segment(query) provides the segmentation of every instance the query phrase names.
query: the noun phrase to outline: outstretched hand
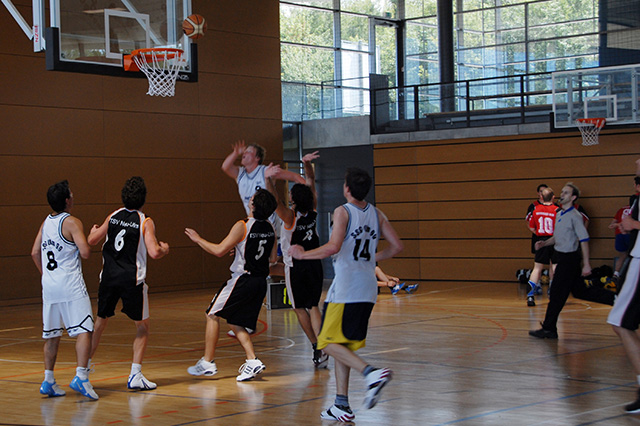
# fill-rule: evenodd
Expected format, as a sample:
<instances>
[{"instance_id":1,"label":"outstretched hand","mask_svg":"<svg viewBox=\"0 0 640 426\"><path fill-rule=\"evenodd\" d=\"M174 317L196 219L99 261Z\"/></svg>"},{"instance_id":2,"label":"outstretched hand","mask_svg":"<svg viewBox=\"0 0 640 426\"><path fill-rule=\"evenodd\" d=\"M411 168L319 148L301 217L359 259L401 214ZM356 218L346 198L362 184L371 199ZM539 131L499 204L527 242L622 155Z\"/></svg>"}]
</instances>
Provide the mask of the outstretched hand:
<instances>
[{"instance_id":1,"label":"outstretched hand","mask_svg":"<svg viewBox=\"0 0 640 426\"><path fill-rule=\"evenodd\" d=\"M304 156L303 155L302 161L303 163L310 162L320 157L319 152L320 151L314 151L316 152L309 153Z\"/></svg>"},{"instance_id":2,"label":"outstretched hand","mask_svg":"<svg viewBox=\"0 0 640 426\"><path fill-rule=\"evenodd\" d=\"M238 141L232 145L233 152L238 156L242 155L244 153L246 146L245 147L245 142L244 140L240 140Z\"/></svg>"},{"instance_id":3,"label":"outstretched hand","mask_svg":"<svg viewBox=\"0 0 640 426\"><path fill-rule=\"evenodd\" d=\"M185 228L185 233L192 241L197 243L200 238L201 238L199 234L193 229L189 228Z\"/></svg>"},{"instance_id":4,"label":"outstretched hand","mask_svg":"<svg viewBox=\"0 0 640 426\"><path fill-rule=\"evenodd\" d=\"M265 178L275 178L281 172L281 168L280 166L276 164L270 163L265 169L264 174Z\"/></svg>"}]
</instances>

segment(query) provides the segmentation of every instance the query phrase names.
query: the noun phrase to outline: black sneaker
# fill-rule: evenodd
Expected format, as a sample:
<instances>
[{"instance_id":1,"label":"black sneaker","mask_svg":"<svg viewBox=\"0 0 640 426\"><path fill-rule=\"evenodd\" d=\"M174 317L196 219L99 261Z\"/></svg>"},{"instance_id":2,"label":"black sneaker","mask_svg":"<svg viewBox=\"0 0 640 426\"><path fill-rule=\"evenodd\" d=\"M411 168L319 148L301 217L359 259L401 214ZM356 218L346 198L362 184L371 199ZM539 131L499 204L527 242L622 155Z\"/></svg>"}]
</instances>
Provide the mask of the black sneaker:
<instances>
[{"instance_id":1,"label":"black sneaker","mask_svg":"<svg viewBox=\"0 0 640 426\"><path fill-rule=\"evenodd\" d=\"M636 401L632 403L625 406L624 408L626 412L631 414L640 413L640 389L638 389L638 397Z\"/></svg>"},{"instance_id":2,"label":"black sneaker","mask_svg":"<svg viewBox=\"0 0 640 426\"><path fill-rule=\"evenodd\" d=\"M557 331L553 330L554 331L546 330L543 328L541 328L537 330L532 330L528 332L530 336L542 339L546 338L551 339L557 339L558 337Z\"/></svg>"},{"instance_id":3,"label":"black sneaker","mask_svg":"<svg viewBox=\"0 0 640 426\"><path fill-rule=\"evenodd\" d=\"M536 305L534 296L528 296L527 299L527 306L531 307Z\"/></svg>"}]
</instances>

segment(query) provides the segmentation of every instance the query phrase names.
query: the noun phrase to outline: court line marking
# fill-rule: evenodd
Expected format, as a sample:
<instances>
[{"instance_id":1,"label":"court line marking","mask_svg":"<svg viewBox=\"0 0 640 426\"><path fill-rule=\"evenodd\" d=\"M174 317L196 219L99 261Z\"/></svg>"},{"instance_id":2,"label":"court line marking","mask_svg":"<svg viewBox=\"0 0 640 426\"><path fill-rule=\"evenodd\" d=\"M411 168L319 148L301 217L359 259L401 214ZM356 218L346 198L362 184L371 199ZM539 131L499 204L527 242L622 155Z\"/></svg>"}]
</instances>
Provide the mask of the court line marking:
<instances>
[{"instance_id":1,"label":"court line marking","mask_svg":"<svg viewBox=\"0 0 640 426\"><path fill-rule=\"evenodd\" d=\"M605 388L589 391L579 393L542 401L510 407L483 413L476 415L437 424L436 426L440 426L454 424L492 416L497 414L509 412L523 408L533 407L544 404L549 403L557 402L579 397L604 391L608 391L614 389L622 387L613 385Z\"/></svg>"},{"instance_id":2,"label":"court line marking","mask_svg":"<svg viewBox=\"0 0 640 426\"><path fill-rule=\"evenodd\" d=\"M4 329L0 330L0 333L5 332L15 331L31 329L36 328L33 326L29 326L31 327L24 327L8 329Z\"/></svg>"}]
</instances>

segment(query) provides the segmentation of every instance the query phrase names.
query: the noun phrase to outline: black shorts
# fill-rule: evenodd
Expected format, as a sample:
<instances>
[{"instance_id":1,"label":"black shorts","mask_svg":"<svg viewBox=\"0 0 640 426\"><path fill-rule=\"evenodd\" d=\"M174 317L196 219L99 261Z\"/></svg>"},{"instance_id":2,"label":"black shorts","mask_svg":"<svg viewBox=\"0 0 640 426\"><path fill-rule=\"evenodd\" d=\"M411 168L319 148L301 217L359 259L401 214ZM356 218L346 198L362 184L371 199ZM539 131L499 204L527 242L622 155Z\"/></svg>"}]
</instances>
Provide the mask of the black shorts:
<instances>
[{"instance_id":1,"label":"black shorts","mask_svg":"<svg viewBox=\"0 0 640 426\"><path fill-rule=\"evenodd\" d=\"M122 300L122 308L121 312L125 313L129 318L135 321L140 321L149 317L147 285L143 283L136 285L115 283L107 284L101 282L99 286L98 299L98 307L97 316L101 318L108 318L115 315L115 309L117 304L120 299Z\"/></svg>"},{"instance_id":2,"label":"black shorts","mask_svg":"<svg viewBox=\"0 0 640 426\"><path fill-rule=\"evenodd\" d=\"M554 254L554 248L551 244L551 246L546 246L542 247L535 252L535 260L534 258L535 263L539 263L547 265L551 262ZM539 241L543 241L548 239L551 237L539 237Z\"/></svg>"},{"instance_id":3,"label":"black shorts","mask_svg":"<svg viewBox=\"0 0 640 426\"><path fill-rule=\"evenodd\" d=\"M321 260L299 261L294 260L294 267L289 267L285 266L285 280L288 294L293 308L299 308L310 309L313 307L318 307L322 291L323 283L323 272Z\"/></svg>"},{"instance_id":4,"label":"black shorts","mask_svg":"<svg viewBox=\"0 0 640 426\"><path fill-rule=\"evenodd\" d=\"M246 274L244 274L226 282L213 299L206 311L207 315L214 315L225 319L230 324L256 330L258 317L267 291L266 277L257 277Z\"/></svg>"}]
</instances>

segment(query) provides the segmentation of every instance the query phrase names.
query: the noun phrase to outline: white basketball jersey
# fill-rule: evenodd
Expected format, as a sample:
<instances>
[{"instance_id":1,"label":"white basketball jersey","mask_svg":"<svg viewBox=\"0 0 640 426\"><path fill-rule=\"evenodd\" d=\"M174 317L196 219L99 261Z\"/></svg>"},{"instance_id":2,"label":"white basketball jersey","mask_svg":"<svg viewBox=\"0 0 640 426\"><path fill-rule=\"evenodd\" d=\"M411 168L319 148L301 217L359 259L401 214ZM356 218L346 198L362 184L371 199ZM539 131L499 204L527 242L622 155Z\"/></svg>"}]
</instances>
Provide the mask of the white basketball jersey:
<instances>
[{"instance_id":1,"label":"white basketball jersey","mask_svg":"<svg viewBox=\"0 0 640 426\"><path fill-rule=\"evenodd\" d=\"M62 223L70 214L65 212L54 216L50 215L46 218L42 228L42 235L41 248L43 303L56 303L75 300L88 295L82 273L81 261L78 248L75 243L67 240L62 233Z\"/></svg>"},{"instance_id":2,"label":"white basketball jersey","mask_svg":"<svg viewBox=\"0 0 640 426\"><path fill-rule=\"evenodd\" d=\"M375 303L377 296L377 280L375 274L375 255L379 238L379 223L377 211L374 205L368 204L362 209L352 204L348 203L341 206L346 209L349 217L345 238L339 252L333 256L333 262L335 277L324 301L334 303L349 303L366 302Z\"/></svg>"},{"instance_id":3,"label":"white basketball jersey","mask_svg":"<svg viewBox=\"0 0 640 426\"><path fill-rule=\"evenodd\" d=\"M251 210L249 206L249 203L252 197L258 189L266 189L266 183L264 173L266 166L262 165L259 165L249 174L244 167L240 166L237 180L238 190L246 212L247 216L251 215Z\"/></svg>"},{"instance_id":4,"label":"white basketball jersey","mask_svg":"<svg viewBox=\"0 0 640 426\"><path fill-rule=\"evenodd\" d=\"M249 174L243 166L239 167L239 171L237 179L238 191L245 209L247 216L251 216L251 210L249 204L251 199L257 190L262 189L267 189L266 182L264 174L266 167L265 165L259 165ZM273 225L276 232L276 236L280 235L282 225L282 221L274 211L269 220Z\"/></svg>"}]
</instances>

